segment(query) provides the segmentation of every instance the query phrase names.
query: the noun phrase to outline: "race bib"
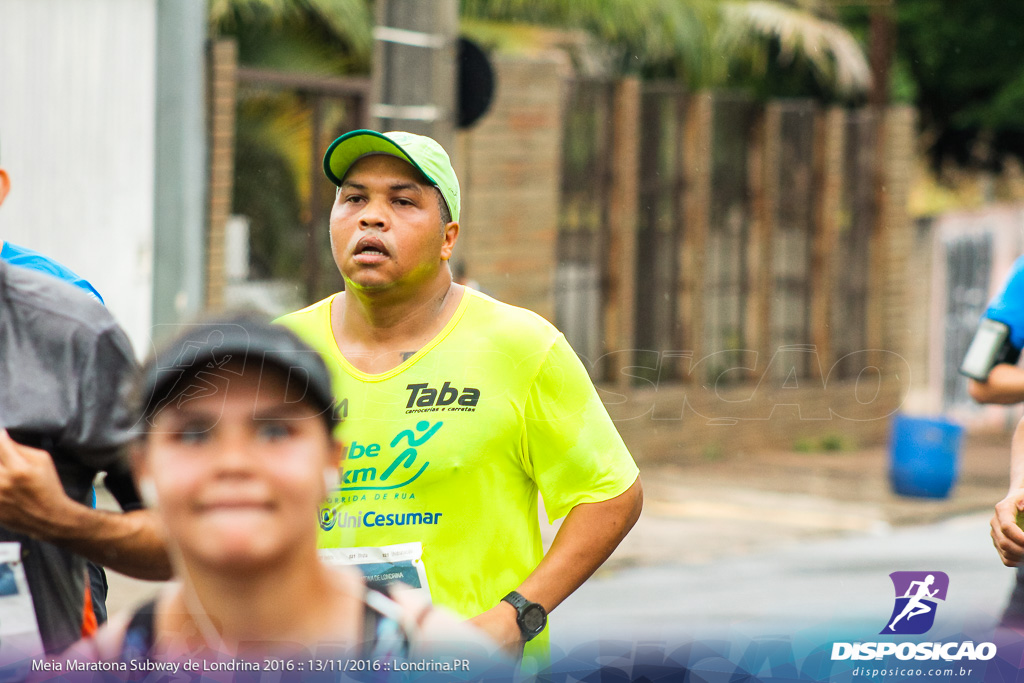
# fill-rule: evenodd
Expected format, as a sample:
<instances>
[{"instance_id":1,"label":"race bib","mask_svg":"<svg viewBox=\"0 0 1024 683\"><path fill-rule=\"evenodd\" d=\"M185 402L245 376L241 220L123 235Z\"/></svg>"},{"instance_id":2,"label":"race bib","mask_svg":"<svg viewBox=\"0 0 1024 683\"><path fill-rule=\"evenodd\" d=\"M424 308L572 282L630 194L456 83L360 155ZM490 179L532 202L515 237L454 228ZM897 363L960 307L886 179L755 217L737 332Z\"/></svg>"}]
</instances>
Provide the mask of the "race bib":
<instances>
[{"instance_id":1,"label":"race bib","mask_svg":"<svg viewBox=\"0 0 1024 683\"><path fill-rule=\"evenodd\" d=\"M42 656L43 647L33 603L21 558L21 545L16 542L0 542L0 664L8 664Z\"/></svg>"},{"instance_id":2,"label":"race bib","mask_svg":"<svg viewBox=\"0 0 1024 683\"><path fill-rule=\"evenodd\" d=\"M422 560L422 544L418 542L406 543L379 547L323 548L319 550L320 557L329 565L345 565L357 567L363 574L368 587L384 592L391 585L401 583L405 587L423 595L429 601L431 597L424 564Z\"/></svg>"}]
</instances>

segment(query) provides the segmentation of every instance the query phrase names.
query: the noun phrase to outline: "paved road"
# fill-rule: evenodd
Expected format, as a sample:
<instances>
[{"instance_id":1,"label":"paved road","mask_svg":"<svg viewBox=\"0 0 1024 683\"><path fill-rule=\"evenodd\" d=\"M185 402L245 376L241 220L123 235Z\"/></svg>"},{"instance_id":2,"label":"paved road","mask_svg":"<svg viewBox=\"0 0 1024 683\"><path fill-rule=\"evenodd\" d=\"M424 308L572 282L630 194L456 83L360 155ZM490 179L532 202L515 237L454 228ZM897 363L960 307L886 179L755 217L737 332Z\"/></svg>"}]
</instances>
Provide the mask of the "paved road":
<instances>
[{"instance_id":1,"label":"paved road","mask_svg":"<svg viewBox=\"0 0 1024 683\"><path fill-rule=\"evenodd\" d=\"M739 632L746 636L793 634L813 630L862 632L863 639L870 639L882 629L892 609L894 593L888 573L899 570L936 570L948 573L950 581L947 601L938 608L932 633L954 633L965 628L984 628L995 623L1012 585L1013 572L1001 565L987 535L989 513L977 513L925 526L889 528L787 545L776 553L762 551L740 557L726 557L699 564L650 566L624 569L592 578L562 605L553 616L553 635L557 642L604 639L687 639Z\"/></svg>"},{"instance_id":2,"label":"paved road","mask_svg":"<svg viewBox=\"0 0 1024 683\"><path fill-rule=\"evenodd\" d=\"M609 562L554 613L552 637L569 641L612 638L696 638L717 633L786 634L841 625L877 635L893 606L893 589L888 574L898 570L940 570L950 575L949 600L938 609L935 630L994 623L1009 593L1014 573L1001 565L987 535L990 505L1002 495L1005 462L999 457L971 457L965 464L976 468L986 464L1000 471L987 479L961 483L951 499L943 501L900 499L887 492L884 451L816 457L804 454L749 456L740 464L718 463L704 468L675 471L670 468L645 471L645 508L642 518ZM153 594L157 586L112 574L109 605L113 614ZM987 509L931 524L903 524L982 508ZM777 479L774 490L758 489L770 475ZM543 526L543 534L549 543L557 528Z\"/></svg>"}]
</instances>

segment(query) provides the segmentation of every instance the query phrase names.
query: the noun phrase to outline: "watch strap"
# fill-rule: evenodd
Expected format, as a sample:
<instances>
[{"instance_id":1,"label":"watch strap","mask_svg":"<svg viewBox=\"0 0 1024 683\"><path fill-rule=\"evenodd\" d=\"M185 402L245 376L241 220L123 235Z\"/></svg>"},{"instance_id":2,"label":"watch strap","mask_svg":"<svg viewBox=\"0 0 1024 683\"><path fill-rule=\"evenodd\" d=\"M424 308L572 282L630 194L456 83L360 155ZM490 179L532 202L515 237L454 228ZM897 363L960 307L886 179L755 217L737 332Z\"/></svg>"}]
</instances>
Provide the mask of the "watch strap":
<instances>
[{"instance_id":1,"label":"watch strap","mask_svg":"<svg viewBox=\"0 0 1024 683\"><path fill-rule=\"evenodd\" d=\"M512 605L519 613L529 602L524 596L513 590L501 599Z\"/></svg>"}]
</instances>

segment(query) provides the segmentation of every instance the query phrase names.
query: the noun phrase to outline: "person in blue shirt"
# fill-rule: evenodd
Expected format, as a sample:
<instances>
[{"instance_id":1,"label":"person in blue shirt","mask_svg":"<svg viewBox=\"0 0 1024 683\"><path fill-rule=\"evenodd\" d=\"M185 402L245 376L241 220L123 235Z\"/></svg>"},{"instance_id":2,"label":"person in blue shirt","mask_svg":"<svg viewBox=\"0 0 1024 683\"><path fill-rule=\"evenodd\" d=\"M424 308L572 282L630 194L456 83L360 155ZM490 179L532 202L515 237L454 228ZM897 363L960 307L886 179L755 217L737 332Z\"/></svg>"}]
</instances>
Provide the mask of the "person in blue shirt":
<instances>
[{"instance_id":1,"label":"person in blue shirt","mask_svg":"<svg viewBox=\"0 0 1024 683\"><path fill-rule=\"evenodd\" d=\"M104 304L103 298L92 284L61 263L36 251L0 240L0 261L25 269L46 274L80 289L100 304ZM84 620L82 626L82 633L92 633L97 625L106 622L106 605L107 581L102 567L91 561L87 562L89 590L86 594ZM121 495L115 496L125 509L130 509L139 503L137 493L130 483L130 474L120 470L115 473L108 469L108 479ZM4 202L11 188L10 176L4 168L0 167L0 206ZM96 543L103 543L99 536L110 531L110 527L99 523L93 531L97 533ZM34 473L37 479L29 484L45 481L49 473L43 467ZM93 489L91 507L96 508L95 490ZM157 569L157 573L166 571L166 567ZM8 520L16 525L20 520ZM111 547L116 548L117 544L112 542ZM76 541L84 539L71 539Z\"/></svg>"},{"instance_id":2,"label":"person in blue shirt","mask_svg":"<svg viewBox=\"0 0 1024 683\"><path fill-rule=\"evenodd\" d=\"M0 240L0 259L13 265L22 267L52 275L81 289L92 296L100 302L104 303L102 296L90 283L62 264L36 251ZM6 175L5 171L0 167L0 174ZM0 179L0 188L4 183Z\"/></svg>"},{"instance_id":3,"label":"person in blue shirt","mask_svg":"<svg viewBox=\"0 0 1024 683\"><path fill-rule=\"evenodd\" d=\"M105 303L102 297L92 284L61 263L34 250L0 240L0 259L10 264L51 275L81 289L101 303ZM91 592L91 604L98 624L103 624L107 618L106 603L107 583L105 573L100 566L90 562L88 566ZM10 190L10 178L6 170L0 166L0 206ZM95 492L93 492L93 508L96 504Z\"/></svg>"},{"instance_id":4,"label":"person in blue shirt","mask_svg":"<svg viewBox=\"0 0 1024 683\"><path fill-rule=\"evenodd\" d=\"M1024 368L1018 367L1016 362L1024 345L1024 255L1013 263L1005 286L991 301L983 316L982 325L989 321L1005 325L1008 329L1001 348L995 350L995 361L987 371L987 377L980 379L973 377L968 381L968 392L974 400L983 404L1014 404L1024 401Z\"/></svg>"},{"instance_id":5,"label":"person in blue shirt","mask_svg":"<svg viewBox=\"0 0 1024 683\"><path fill-rule=\"evenodd\" d=\"M1024 255L1015 261L1003 289L993 298L985 312L968 357L975 346L979 349L975 362L982 358L986 359L974 372L963 372L969 376L968 392L977 403L1007 405L1024 402L1024 369L1016 365L1024 345ZM1024 627L1024 545L1024 532L1017 525L1017 513L1024 504L1024 420L1017 426L1011 446L1010 487L1006 497L997 504L990 525L990 535L1004 565L1017 567L1015 585L1001 619L1001 625L1013 628ZM964 365L971 365L966 359Z\"/></svg>"},{"instance_id":6,"label":"person in blue shirt","mask_svg":"<svg viewBox=\"0 0 1024 683\"><path fill-rule=\"evenodd\" d=\"M102 296L90 283L62 264L36 251L7 242L0 239L0 259L13 265L22 267L52 275L81 289L92 296L100 302L104 303ZM4 202L11 186L9 173L0 166L0 206Z\"/></svg>"}]
</instances>

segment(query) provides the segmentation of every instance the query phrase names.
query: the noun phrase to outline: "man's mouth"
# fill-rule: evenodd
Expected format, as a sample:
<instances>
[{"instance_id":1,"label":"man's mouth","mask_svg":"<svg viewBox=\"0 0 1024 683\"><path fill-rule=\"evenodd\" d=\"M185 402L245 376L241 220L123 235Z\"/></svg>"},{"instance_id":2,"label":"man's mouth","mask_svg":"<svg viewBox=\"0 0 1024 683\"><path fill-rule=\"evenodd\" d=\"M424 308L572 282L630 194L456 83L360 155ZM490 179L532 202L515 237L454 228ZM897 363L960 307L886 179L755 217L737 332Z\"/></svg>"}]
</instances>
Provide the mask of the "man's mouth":
<instances>
[{"instance_id":1,"label":"man's mouth","mask_svg":"<svg viewBox=\"0 0 1024 683\"><path fill-rule=\"evenodd\" d=\"M380 262L388 258L389 253L381 240L375 237L363 237L357 244L353 252L354 259L357 263L366 264L370 264Z\"/></svg>"}]
</instances>

